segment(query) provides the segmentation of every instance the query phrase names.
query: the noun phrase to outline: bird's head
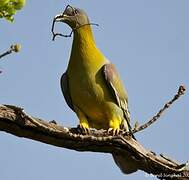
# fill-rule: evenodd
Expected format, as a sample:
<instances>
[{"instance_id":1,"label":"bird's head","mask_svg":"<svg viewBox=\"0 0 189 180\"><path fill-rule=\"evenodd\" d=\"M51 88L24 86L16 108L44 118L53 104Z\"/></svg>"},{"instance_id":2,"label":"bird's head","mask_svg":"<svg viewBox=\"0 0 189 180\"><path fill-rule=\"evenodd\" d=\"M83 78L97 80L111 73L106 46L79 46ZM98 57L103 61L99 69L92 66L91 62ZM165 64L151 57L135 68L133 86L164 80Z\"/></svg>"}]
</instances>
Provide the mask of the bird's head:
<instances>
[{"instance_id":1,"label":"bird's head","mask_svg":"<svg viewBox=\"0 0 189 180\"><path fill-rule=\"evenodd\" d=\"M90 24L87 14L82 10L78 8L75 8L69 5L67 5L63 13L56 16L55 19L56 22L63 22L69 25L73 30L78 28L82 26Z\"/></svg>"}]
</instances>

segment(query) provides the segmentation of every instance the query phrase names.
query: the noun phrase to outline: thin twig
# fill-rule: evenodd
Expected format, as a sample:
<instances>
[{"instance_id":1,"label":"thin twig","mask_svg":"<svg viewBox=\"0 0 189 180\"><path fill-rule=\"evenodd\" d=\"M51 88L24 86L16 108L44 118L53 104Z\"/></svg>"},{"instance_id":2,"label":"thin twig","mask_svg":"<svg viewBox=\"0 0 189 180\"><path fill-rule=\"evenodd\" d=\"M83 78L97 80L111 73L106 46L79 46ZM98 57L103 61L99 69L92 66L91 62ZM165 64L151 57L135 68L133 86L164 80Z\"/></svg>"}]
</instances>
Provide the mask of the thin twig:
<instances>
[{"instance_id":1,"label":"thin twig","mask_svg":"<svg viewBox=\"0 0 189 180\"><path fill-rule=\"evenodd\" d=\"M1 58L7 55L12 53L13 51L14 50L10 49L8 50L4 53L0 55L0 59Z\"/></svg>"},{"instance_id":2,"label":"thin twig","mask_svg":"<svg viewBox=\"0 0 189 180\"><path fill-rule=\"evenodd\" d=\"M53 20L51 31L53 35L52 41L53 40L54 41L57 35L58 36L67 37L65 38L70 37L71 37L74 31L75 30L79 29L81 27L88 25L92 25L99 26L99 24L93 23L88 23L80 26L76 28L73 28L70 33L70 34L65 35L61 33L55 33L54 31L55 23L57 22L56 19L58 16L59 15L55 16L55 18Z\"/></svg>"},{"instance_id":3,"label":"thin twig","mask_svg":"<svg viewBox=\"0 0 189 180\"><path fill-rule=\"evenodd\" d=\"M19 52L21 48L22 47L18 44L14 44L16 45L11 45L9 50L8 50L4 53L0 55L0 58L2 58L7 55L11 54L13 52Z\"/></svg>"},{"instance_id":4,"label":"thin twig","mask_svg":"<svg viewBox=\"0 0 189 180\"><path fill-rule=\"evenodd\" d=\"M185 93L186 89L183 85L181 85L178 90L177 94L173 97L173 99L166 103L162 109L160 109L158 113L154 116L146 123L138 127L135 127L132 131L133 134L137 132L141 131L145 129L151 125L156 121L157 121L158 117L159 119L165 110L166 110L177 100Z\"/></svg>"},{"instance_id":5,"label":"thin twig","mask_svg":"<svg viewBox=\"0 0 189 180\"><path fill-rule=\"evenodd\" d=\"M55 25L57 16L53 19L53 23L52 26L51 31L53 35L52 41L53 40L54 41L57 35L58 36L67 37L71 37L71 36L73 32L72 30L71 33L69 35L65 35L60 33L55 33L54 30Z\"/></svg>"}]
</instances>

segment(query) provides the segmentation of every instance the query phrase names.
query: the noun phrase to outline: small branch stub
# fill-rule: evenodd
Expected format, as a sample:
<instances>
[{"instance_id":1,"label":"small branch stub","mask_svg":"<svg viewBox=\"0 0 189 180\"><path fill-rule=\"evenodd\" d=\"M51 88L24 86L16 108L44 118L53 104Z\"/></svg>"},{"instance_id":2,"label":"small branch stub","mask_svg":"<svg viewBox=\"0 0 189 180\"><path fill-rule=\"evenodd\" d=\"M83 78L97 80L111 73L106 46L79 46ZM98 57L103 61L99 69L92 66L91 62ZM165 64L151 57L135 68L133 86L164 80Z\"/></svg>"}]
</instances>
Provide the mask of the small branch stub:
<instances>
[{"instance_id":1,"label":"small branch stub","mask_svg":"<svg viewBox=\"0 0 189 180\"><path fill-rule=\"evenodd\" d=\"M11 45L9 50L8 50L2 54L0 55L0 59L12 53L12 52L16 52L16 53L20 51L21 49L21 45L19 44L13 44L15 45ZM2 73L1 69L0 72L1 73Z\"/></svg>"},{"instance_id":2,"label":"small branch stub","mask_svg":"<svg viewBox=\"0 0 189 180\"><path fill-rule=\"evenodd\" d=\"M8 50L4 53L0 55L0 58L2 58L7 55L11 54L12 52L16 52L16 53L20 51L21 49L21 45L19 44L13 44L15 45L11 45L9 50Z\"/></svg>"}]
</instances>

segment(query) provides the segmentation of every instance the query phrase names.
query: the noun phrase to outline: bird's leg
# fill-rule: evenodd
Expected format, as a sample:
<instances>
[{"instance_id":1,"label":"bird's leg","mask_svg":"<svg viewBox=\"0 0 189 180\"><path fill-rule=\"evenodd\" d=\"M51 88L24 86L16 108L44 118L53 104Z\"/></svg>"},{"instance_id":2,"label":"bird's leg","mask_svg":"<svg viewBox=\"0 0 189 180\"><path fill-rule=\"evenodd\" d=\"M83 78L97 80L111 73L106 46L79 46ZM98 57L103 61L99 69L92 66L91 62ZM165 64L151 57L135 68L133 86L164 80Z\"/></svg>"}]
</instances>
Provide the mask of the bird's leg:
<instances>
[{"instance_id":1,"label":"bird's leg","mask_svg":"<svg viewBox=\"0 0 189 180\"><path fill-rule=\"evenodd\" d=\"M109 126L108 133L114 136L114 135L118 135L120 131L120 129L121 119L116 117L116 118L111 119L109 122Z\"/></svg>"},{"instance_id":2,"label":"bird's leg","mask_svg":"<svg viewBox=\"0 0 189 180\"><path fill-rule=\"evenodd\" d=\"M80 131L81 129L81 133L86 134L90 134L90 131L88 123L85 119L79 119L80 122L78 126L77 126Z\"/></svg>"},{"instance_id":3,"label":"bird's leg","mask_svg":"<svg viewBox=\"0 0 189 180\"><path fill-rule=\"evenodd\" d=\"M74 109L79 119L79 123L78 128L81 132L81 133L85 134L89 134L90 133L89 124L87 119L85 115L78 107L74 106Z\"/></svg>"}]
</instances>

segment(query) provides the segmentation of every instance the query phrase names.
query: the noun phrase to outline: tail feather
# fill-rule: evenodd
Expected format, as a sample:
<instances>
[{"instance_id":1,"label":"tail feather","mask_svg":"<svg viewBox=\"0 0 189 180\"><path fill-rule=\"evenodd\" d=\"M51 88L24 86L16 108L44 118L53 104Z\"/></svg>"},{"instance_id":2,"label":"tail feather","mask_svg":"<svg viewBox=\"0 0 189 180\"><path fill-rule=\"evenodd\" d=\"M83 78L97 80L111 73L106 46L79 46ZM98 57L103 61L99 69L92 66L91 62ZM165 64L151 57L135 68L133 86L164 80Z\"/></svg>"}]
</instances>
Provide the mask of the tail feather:
<instances>
[{"instance_id":1,"label":"tail feather","mask_svg":"<svg viewBox=\"0 0 189 180\"><path fill-rule=\"evenodd\" d=\"M113 158L116 164L124 174L130 174L136 172L138 169L138 164L130 155L126 154L120 154L112 153ZM123 102L125 103L121 105L123 111L124 117L124 118L121 125L121 129L127 130L126 131L131 133L132 137L132 138L136 140L136 139L132 133L132 128L130 122L130 113L128 109L127 102Z\"/></svg>"},{"instance_id":2,"label":"tail feather","mask_svg":"<svg viewBox=\"0 0 189 180\"><path fill-rule=\"evenodd\" d=\"M112 155L115 162L120 169L124 174L130 174L136 172L138 170L138 166L136 161L133 160L130 156L126 155L122 156L124 155L120 155L113 153Z\"/></svg>"}]
</instances>

